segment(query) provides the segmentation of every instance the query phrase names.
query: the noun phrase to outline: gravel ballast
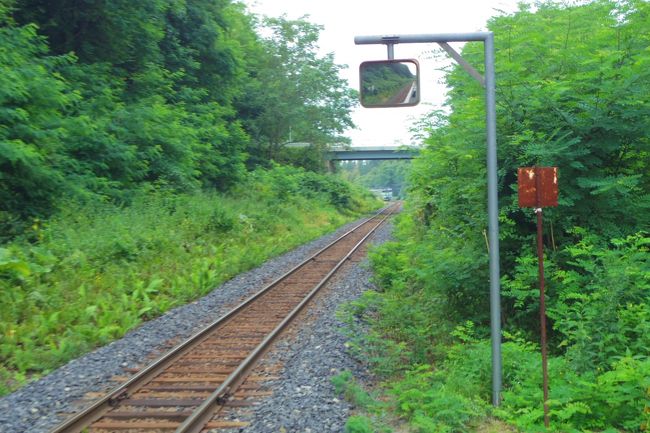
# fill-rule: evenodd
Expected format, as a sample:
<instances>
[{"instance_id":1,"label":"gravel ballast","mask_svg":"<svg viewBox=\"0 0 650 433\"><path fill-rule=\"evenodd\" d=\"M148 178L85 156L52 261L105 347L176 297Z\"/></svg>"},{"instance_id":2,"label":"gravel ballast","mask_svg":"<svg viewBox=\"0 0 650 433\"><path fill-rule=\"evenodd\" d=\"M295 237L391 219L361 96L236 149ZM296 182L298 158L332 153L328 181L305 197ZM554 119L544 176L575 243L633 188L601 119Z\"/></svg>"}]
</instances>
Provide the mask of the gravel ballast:
<instances>
[{"instance_id":1,"label":"gravel ballast","mask_svg":"<svg viewBox=\"0 0 650 433\"><path fill-rule=\"evenodd\" d=\"M0 433L46 433L62 420L54 414L78 411L83 405L78 402L88 393L106 392L117 385L110 378L124 375L124 368L141 367L144 360L169 348L180 339L186 338L213 321L264 284L270 282L357 224L351 223L334 232L269 261L257 268L242 274L223 284L201 299L170 311L158 318L145 323L129 333L123 338L70 362L52 373L0 399ZM281 377L273 387L273 395L265 400L251 416L251 425L242 430L247 433L268 432L318 432L341 431L351 409L348 403L336 397L330 378L343 370L350 370L359 378L367 373L345 350L345 339L340 331L342 324L335 319L335 312L340 304L356 298L369 287L370 271L362 263L349 266L345 273L330 284L326 296L320 296L305 314L311 319L297 330L298 337L279 342L269 355L277 358L283 365ZM374 236L373 243L382 243L390 234L390 226L384 225Z\"/></svg>"},{"instance_id":2,"label":"gravel ballast","mask_svg":"<svg viewBox=\"0 0 650 433\"><path fill-rule=\"evenodd\" d=\"M364 261L351 267L346 274L332 285L327 294L318 299L310 308L307 314L309 323L305 325L301 324L297 336L286 341L280 341L270 355L283 365L280 378L269 385L273 392L272 396L263 400L255 411L251 419L243 419L252 423L242 431L244 433L271 433L279 432L312 433L343 432L345 423L352 410L351 405L335 392L330 379L343 371L351 371L357 380L370 378L367 369L346 351L346 339L342 332L343 324L336 319L336 309L344 303L356 299L366 290L373 287L369 281L371 273Z\"/></svg>"}]
</instances>

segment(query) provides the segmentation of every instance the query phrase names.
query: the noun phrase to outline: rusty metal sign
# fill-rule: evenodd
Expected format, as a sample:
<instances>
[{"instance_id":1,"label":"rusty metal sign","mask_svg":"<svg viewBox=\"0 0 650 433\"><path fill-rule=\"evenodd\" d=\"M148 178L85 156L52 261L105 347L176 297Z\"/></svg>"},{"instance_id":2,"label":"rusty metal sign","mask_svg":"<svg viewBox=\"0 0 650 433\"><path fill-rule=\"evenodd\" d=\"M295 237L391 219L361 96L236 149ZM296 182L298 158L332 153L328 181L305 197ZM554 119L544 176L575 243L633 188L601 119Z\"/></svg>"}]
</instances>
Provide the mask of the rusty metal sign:
<instances>
[{"instance_id":1,"label":"rusty metal sign","mask_svg":"<svg viewBox=\"0 0 650 433\"><path fill-rule=\"evenodd\" d=\"M518 193L519 207L532 207L536 208L547 207L558 207L558 186L557 167L524 167L518 169Z\"/></svg>"}]
</instances>

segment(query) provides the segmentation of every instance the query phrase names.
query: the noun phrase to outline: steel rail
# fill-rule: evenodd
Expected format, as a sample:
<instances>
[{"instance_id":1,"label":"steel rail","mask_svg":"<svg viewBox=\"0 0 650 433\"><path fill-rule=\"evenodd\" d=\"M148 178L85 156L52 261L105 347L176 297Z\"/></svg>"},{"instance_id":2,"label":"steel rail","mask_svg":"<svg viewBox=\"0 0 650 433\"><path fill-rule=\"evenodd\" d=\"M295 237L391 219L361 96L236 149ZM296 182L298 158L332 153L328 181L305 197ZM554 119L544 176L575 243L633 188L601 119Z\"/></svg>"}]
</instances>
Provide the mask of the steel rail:
<instances>
[{"instance_id":1,"label":"steel rail","mask_svg":"<svg viewBox=\"0 0 650 433\"><path fill-rule=\"evenodd\" d=\"M327 283L331 278L350 258L358 249L392 213L389 212L360 240L352 248L305 297L247 357L222 383L177 429L174 433L200 433L219 408L243 381L248 373L254 366L259 358L269 349L271 345L311 300Z\"/></svg>"},{"instance_id":2,"label":"steel rail","mask_svg":"<svg viewBox=\"0 0 650 433\"><path fill-rule=\"evenodd\" d=\"M145 385L158 374L208 337L210 333L231 319L241 311L281 282L307 264L335 244L342 240L379 215L391 208L390 206L384 208L346 232L276 279L223 315L167 352L123 383L112 390L85 409L65 420L54 428L50 433L79 433L86 427L100 418L111 409Z\"/></svg>"}]
</instances>

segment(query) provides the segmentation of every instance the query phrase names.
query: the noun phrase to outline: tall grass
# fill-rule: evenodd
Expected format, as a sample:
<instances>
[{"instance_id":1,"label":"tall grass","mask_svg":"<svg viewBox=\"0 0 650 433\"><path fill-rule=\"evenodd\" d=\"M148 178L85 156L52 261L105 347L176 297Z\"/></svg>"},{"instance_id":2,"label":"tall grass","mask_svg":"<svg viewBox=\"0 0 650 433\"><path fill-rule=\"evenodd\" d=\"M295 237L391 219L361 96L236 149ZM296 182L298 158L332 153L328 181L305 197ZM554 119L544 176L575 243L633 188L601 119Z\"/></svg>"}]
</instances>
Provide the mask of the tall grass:
<instances>
[{"instance_id":1,"label":"tall grass","mask_svg":"<svg viewBox=\"0 0 650 433\"><path fill-rule=\"evenodd\" d=\"M200 193L180 195L162 192L143 193L127 208L99 202L85 205L69 204L55 217L47 222L36 221L24 239L0 247L0 394L4 394L82 354L121 336L142 322L205 294L224 281L302 243L326 233L378 205L373 199L349 188L349 202L345 207L331 198L330 191L304 186L306 178L312 179L313 175L292 169L277 168L271 171L254 173L234 194ZM337 181L322 179L323 184L330 182L338 188L349 187Z\"/></svg>"}]
</instances>

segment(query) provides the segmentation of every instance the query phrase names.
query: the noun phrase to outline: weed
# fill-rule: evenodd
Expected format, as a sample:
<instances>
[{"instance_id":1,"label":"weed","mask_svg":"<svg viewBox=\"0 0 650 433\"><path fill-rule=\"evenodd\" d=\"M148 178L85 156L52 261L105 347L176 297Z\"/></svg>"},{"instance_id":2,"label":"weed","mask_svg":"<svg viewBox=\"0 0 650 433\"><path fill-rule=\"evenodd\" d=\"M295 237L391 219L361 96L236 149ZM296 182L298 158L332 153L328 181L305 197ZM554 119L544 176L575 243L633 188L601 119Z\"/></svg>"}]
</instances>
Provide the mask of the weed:
<instances>
[{"instance_id":1,"label":"weed","mask_svg":"<svg viewBox=\"0 0 650 433\"><path fill-rule=\"evenodd\" d=\"M367 392L355 381L351 372L347 371L344 371L332 378L331 381L335 388L335 391L339 394L343 394L347 401L359 408L370 411L378 406L378 404L372 396Z\"/></svg>"},{"instance_id":2,"label":"weed","mask_svg":"<svg viewBox=\"0 0 650 433\"><path fill-rule=\"evenodd\" d=\"M331 378L331 380L336 392L343 395L345 399L358 409L367 413L370 416L352 416L346 421L345 432L376 432L389 433L392 431L383 420L385 411L384 404L358 384L350 371L344 371Z\"/></svg>"},{"instance_id":3,"label":"weed","mask_svg":"<svg viewBox=\"0 0 650 433\"><path fill-rule=\"evenodd\" d=\"M372 421L368 418L364 416L351 416L347 421L345 427L345 433L374 433L375 431L372 425Z\"/></svg>"}]
</instances>

